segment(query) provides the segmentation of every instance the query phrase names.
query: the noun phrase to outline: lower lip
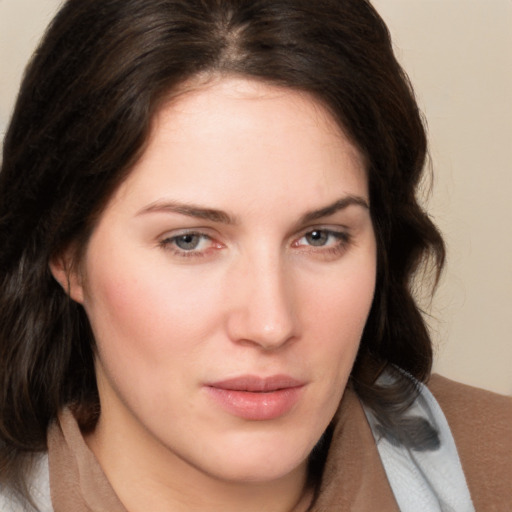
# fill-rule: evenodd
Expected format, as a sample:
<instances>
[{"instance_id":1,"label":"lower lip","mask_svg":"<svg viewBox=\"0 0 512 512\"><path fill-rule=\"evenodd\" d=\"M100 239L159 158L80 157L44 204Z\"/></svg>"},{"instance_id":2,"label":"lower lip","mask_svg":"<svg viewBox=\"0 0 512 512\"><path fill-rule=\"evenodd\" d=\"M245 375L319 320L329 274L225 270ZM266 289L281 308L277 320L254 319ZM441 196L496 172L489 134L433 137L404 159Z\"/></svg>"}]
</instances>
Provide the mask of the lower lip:
<instances>
[{"instance_id":1,"label":"lower lip","mask_svg":"<svg viewBox=\"0 0 512 512\"><path fill-rule=\"evenodd\" d=\"M298 386L267 392L252 392L226 389L211 387L206 388L215 401L225 410L229 413L243 419L255 421L260 421L276 419L290 412L298 401L303 390L303 386Z\"/></svg>"}]
</instances>

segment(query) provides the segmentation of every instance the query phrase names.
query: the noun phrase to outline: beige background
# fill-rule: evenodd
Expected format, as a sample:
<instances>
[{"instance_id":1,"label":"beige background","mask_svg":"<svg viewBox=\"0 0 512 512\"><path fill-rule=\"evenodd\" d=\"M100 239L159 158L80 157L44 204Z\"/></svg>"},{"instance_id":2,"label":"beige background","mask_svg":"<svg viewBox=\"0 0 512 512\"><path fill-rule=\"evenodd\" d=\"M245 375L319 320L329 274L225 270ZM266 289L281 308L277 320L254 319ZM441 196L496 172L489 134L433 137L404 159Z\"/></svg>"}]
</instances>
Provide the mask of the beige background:
<instances>
[{"instance_id":1,"label":"beige background","mask_svg":"<svg viewBox=\"0 0 512 512\"><path fill-rule=\"evenodd\" d=\"M429 321L433 332L437 352L436 369L450 378L512 395L512 134L512 0L374 0L374 4L387 22L392 33L399 58L409 73L428 121L435 178L434 192L427 206L446 237L449 253L449 262L441 285L431 308L432 317ZM60 3L55 0L0 0L0 135L4 132L24 66L51 15Z\"/></svg>"}]
</instances>

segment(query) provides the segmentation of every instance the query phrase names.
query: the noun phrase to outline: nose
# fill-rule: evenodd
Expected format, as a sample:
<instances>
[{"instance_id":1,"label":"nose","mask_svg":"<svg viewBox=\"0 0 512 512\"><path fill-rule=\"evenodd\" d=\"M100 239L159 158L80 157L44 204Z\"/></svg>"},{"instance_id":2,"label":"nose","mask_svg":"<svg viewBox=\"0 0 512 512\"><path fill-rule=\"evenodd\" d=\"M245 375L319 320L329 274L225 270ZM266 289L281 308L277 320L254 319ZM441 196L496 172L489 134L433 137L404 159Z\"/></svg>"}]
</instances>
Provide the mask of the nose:
<instances>
[{"instance_id":1,"label":"nose","mask_svg":"<svg viewBox=\"0 0 512 512\"><path fill-rule=\"evenodd\" d=\"M232 306L227 319L227 328L229 336L236 343L255 346L268 351L278 349L292 341L298 334L298 326L292 280L281 258L269 255L259 258L252 258L245 264L241 264L231 277L228 292Z\"/></svg>"}]
</instances>

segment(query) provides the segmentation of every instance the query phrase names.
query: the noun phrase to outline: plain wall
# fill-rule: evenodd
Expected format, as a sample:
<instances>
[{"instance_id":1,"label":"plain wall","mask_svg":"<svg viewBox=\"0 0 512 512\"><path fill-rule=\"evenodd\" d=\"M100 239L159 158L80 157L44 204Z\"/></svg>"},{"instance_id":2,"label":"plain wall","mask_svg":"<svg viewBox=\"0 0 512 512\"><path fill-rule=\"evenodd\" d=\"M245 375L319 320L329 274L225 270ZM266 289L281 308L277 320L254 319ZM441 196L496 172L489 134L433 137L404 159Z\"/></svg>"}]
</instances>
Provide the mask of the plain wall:
<instances>
[{"instance_id":1,"label":"plain wall","mask_svg":"<svg viewBox=\"0 0 512 512\"><path fill-rule=\"evenodd\" d=\"M374 4L386 21L392 33L398 57L409 74L428 122L432 161L435 176L433 193L426 206L445 235L448 248L448 262L442 282L431 306L429 320L436 348L436 371L460 381L512 395L512 171L512 0L374 0ZM51 16L61 2L54 0L0 0L0 133L4 132L25 64Z\"/></svg>"},{"instance_id":2,"label":"plain wall","mask_svg":"<svg viewBox=\"0 0 512 512\"><path fill-rule=\"evenodd\" d=\"M393 36L398 56L409 74L428 122L434 178L433 194L428 209L445 236L448 248L448 260L446 272L433 304L431 325L437 349L435 370L454 379L512 395L512 100L512 0L374 0L374 4L387 22Z\"/></svg>"}]
</instances>

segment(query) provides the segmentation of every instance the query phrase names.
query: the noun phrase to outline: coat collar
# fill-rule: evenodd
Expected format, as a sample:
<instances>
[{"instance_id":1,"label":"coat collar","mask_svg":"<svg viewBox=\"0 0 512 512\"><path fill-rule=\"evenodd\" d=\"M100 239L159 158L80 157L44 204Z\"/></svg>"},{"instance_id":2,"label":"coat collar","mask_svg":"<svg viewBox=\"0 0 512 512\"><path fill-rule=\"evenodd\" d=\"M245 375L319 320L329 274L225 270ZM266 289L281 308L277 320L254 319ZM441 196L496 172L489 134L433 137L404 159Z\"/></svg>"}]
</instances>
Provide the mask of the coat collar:
<instances>
[{"instance_id":1,"label":"coat collar","mask_svg":"<svg viewBox=\"0 0 512 512\"><path fill-rule=\"evenodd\" d=\"M399 512L398 507L389 484L376 447L373 436L358 398L351 390L347 389L334 420L334 430L324 469L314 502L308 510L312 512L376 512ZM50 428L48 437L51 495L55 512L127 512L115 493L93 454L87 446L70 410L66 409L60 415L58 423L54 423Z\"/></svg>"},{"instance_id":2,"label":"coat collar","mask_svg":"<svg viewBox=\"0 0 512 512\"><path fill-rule=\"evenodd\" d=\"M346 511L357 512L400 512L388 481L370 428L360 402L354 392L347 388L334 421L335 427L316 501L312 507L310 512L342 512Z\"/></svg>"}]
</instances>

